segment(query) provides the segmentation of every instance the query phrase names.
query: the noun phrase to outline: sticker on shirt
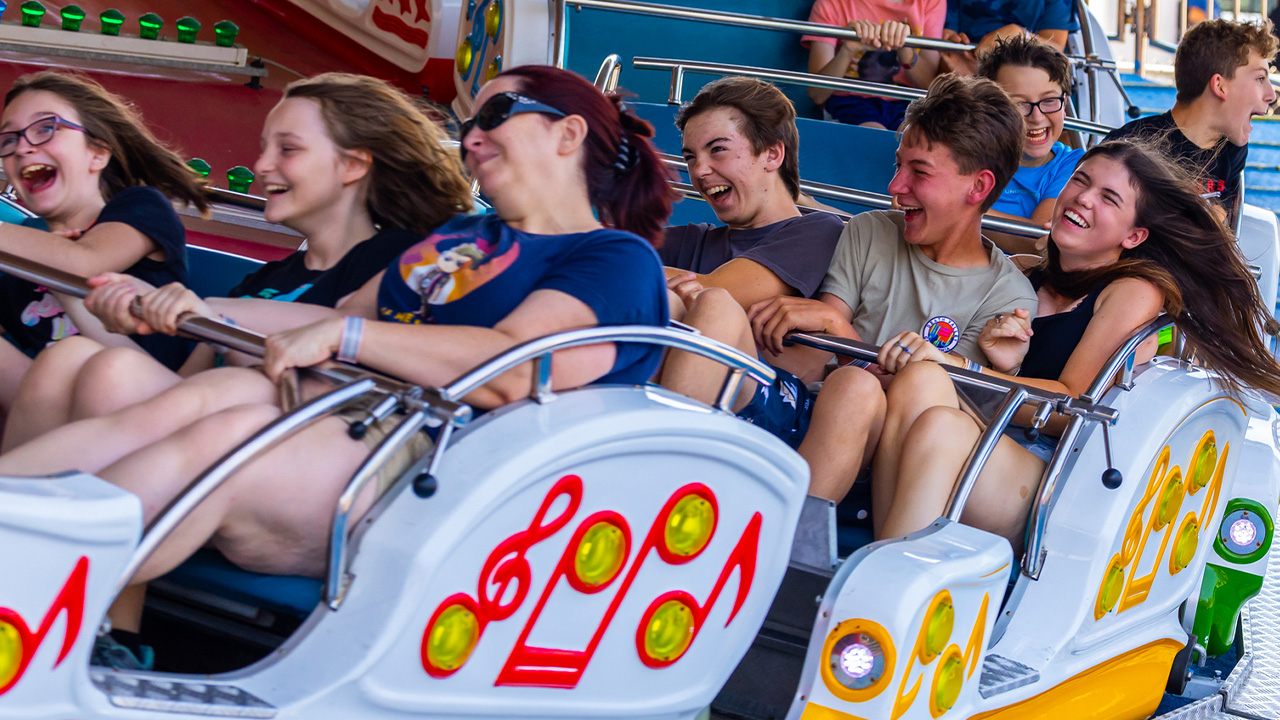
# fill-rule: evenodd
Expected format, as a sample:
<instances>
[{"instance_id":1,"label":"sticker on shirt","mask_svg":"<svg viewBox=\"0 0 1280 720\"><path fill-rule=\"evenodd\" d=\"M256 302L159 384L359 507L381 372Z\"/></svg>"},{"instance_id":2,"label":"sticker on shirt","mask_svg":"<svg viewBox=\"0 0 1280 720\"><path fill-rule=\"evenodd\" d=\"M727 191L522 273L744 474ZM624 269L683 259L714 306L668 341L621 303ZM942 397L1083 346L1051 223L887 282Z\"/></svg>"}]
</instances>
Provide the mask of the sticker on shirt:
<instances>
[{"instance_id":1,"label":"sticker on shirt","mask_svg":"<svg viewBox=\"0 0 1280 720\"><path fill-rule=\"evenodd\" d=\"M518 258L519 244L513 244L500 253L493 241L468 233L447 235L433 235L423 242L411 248L401 256L400 273L408 287L419 293L425 305L442 305L457 301L503 272Z\"/></svg>"},{"instance_id":2,"label":"sticker on shirt","mask_svg":"<svg viewBox=\"0 0 1280 720\"><path fill-rule=\"evenodd\" d=\"M930 318L923 326L921 336L943 352L949 352L956 347L960 339L960 330L958 324L952 318L942 315Z\"/></svg>"}]
</instances>

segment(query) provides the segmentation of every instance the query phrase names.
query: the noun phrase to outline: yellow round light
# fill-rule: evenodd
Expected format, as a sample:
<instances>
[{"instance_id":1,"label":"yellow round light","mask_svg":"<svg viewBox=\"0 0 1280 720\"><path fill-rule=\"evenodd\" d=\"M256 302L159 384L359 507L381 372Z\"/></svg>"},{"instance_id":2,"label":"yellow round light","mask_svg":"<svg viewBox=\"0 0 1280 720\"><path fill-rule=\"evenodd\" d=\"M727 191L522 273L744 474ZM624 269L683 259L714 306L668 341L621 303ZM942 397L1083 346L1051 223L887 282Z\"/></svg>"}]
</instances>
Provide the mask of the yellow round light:
<instances>
[{"instance_id":1,"label":"yellow round light","mask_svg":"<svg viewBox=\"0 0 1280 720\"><path fill-rule=\"evenodd\" d=\"M931 702L935 717L949 711L955 704L962 688L964 678L963 674L964 662L958 648L954 646L940 662L935 674L933 684Z\"/></svg>"},{"instance_id":2,"label":"yellow round light","mask_svg":"<svg viewBox=\"0 0 1280 720\"><path fill-rule=\"evenodd\" d=\"M479 638L479 622L474 613L459 604L453 604L439 614L429 631L427 650L427 659L431 666L443 672L451 672L459 668L467 661Z\"/></svg>"},{"instance_id":3,"label":"yellow round light","mask_svg":"<svg viewBox=\"0 0 1280 720\"><path fill-rule=\"evenodd\" d=\"M644 651L651 659L666 663L672 662L682 656L692 642L694 627L694 619L691 611L685 604L677 600L668 600L658 607L650 617L644 633Z\"/></svg>"},{"instance_id":4,"label":"yellow round light","mask_svg":"<svg viewBox=\"0 0 1280 720\"><path fill-rule=\"evenodd\" d=\"M473 53L470 38L466 38L459 45L455 57L457 73L464 76L468 73L473 61Z\"/></svg>"},{"instance_id":5,"label":"yellow round light","mask_svg":"<svg viewBox=\"0 0 1280 720\"><path fill-rule=\"evenodd\" d=\"M928 664L944 650L950 640L954 625L954 609L949 592L944 590L934 601L926 621L924 641L921 645L919 658L922 665Z\"/></svg>"},{"instance_id":6,"label":"yellow round light","mask_svg":"<svg viewBox=\"0 0 1280 720\"><path fill-rule=\"evenodd\" d=\"M485 30L489 37L496 39L500 27L501 13L501 3L496 0L487 7L485 15Z\"/></svg>"},{"instance_id":7,"label":"yellow round light","mask_svg":"<svg viewBox=\"0 0 1280 720\"><path fill-rule=\"evenodd\" d=\"M586 585L593 587L603 586L613 580L621 570L625 559L626 542L622 530L611 522L603 521L594 524L583 534L575 554L574 569L577 578Z\"/></svg>"},{"instance_id":8,"label":"yellow round light","mask_svg":"<svg viewBox=\"0 0 1280 720\"><path fill-rule=\"evenodd\" d=\"M500 73L502 68L502 58L500 54L494 58L486 68L485 78L485 82L490 81Z\"/></svg>"},{"instance_id":9,"label":"yellow round light","mask_svg":"<svg viewBox=\"0 0 1280 720\"><path fill-rule=\"evenodd\" d=\"M1104 577L1095 609L1095 617L1100 618L1112 610L1119 601L1123 587L1124 577L1124 570L1119 564L1119 556L1113 558Z\"/></svg>"},{"instance_id":10,"label":"yellow round light","mask_svg":"<svg viewBox=\"0 0 1280 720\"><path fill-rule=\"evenodd\" d=\"M1184 492L1183 479L1180 472L1175 467L1170 473L1169 477L1161 494L1157 508L1154 529L1158 530L1162 528L1174 519L1181 505L1182 496Z\"/></svg>"},{"instance_id":11,"label":"yellow round light","mask_svg":"<svg viewBox=\"0 0 1280 720\"><path fill-rule=\"evenodd\" d=\"M699 553L709 543L715 524L715 511L710 502L697 494L689 494L678 501L669 514L664 531L664 539L667 550L673 554L682 557L690 557Z\"/></svg>"},{"instance_id":12,"label":"yellow round light","mask_svg":"<svg viewBox=\"0 0 1280 720\"><path fill-rule=\"evenodd\" d=\"M1215 441L1212 432L1206 434L1191 464L1188 479L1188 490L1192 494L1204 487L1209 483L1216 468L1218 458Z\"/></svg>"},{"instance_id":13,"label":"yellow round light","mask_svg":"<svg viewBox=\"0 0 1280 720\"><path fill-rule=\"evenodd\" d=\"M1199 524L1194 515L1190 512L1182 523L1175 540L1170 561L1170 574L1176 574L1190 565L1195 556L1198 546L1198 540Z\"/></svg>"},{"instance_id":14,"label":"yellow round light","mask_svg":"<svg viewBox=\"0 0 1280 720\"><path fill-rule=\"evenodd\" d=\"M22 636L14 626L7 622L0 621L0 689L8 686L17 675L22 665L23 649Z\"/></svg>"}]
</instances>

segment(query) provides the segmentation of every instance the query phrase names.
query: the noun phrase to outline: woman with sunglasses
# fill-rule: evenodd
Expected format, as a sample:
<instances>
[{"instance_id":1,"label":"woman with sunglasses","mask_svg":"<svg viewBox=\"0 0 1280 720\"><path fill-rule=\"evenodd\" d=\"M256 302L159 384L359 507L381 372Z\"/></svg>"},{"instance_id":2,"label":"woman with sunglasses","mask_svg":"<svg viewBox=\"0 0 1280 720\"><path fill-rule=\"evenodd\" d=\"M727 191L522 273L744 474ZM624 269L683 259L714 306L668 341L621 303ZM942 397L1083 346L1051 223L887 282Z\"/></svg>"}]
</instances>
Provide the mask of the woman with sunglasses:
<instances>
[{"instance_id":1,"label":"woman with sunglasses","mask_svg":"<svg viewBox=\"0 0 1280 720\"><path fill-rule=\"evenodd\" d=\"M157 285L186 279L185 231L169 199L207 210L200 178L187 168L179 156L156 140L134 110L123 100L87 77L49 71L19 77L7 94L0 122L0 154L5 172L24 204L42 220L46 230L11 224L0 225L0 250L85 277L108 271L128 273ZM0 277L0 325L25 353L0 342L0 405L8 409L30 361L28 356L63 338L80 333L113 345L132 344L126 337L110 335L77 301L7 275ZM143 347L171 368L180 365L190 347L187 342L171 338L142 338Z\"/></svg>"},{"instance_id":2,"label":"woman with sunglasses","mask_svg":"<svg viewBox=\"0 0 1280 720\"><path fill-rule=\"evenodd\" d=\"M455 217L405 253L355 295L342 312L293 304L280 308L282 316L294 310L303 326L269 335L264 371L227 367L199 373L151 399L105 416L71 423L0 455L0 474L47 474L75 468L91 472L139 496L148 523L202 470L279 414L273 381L289 368L309 366L338 357L421 385L443 385L478 364L527 340L570 329L606 325L666 325L666 289L661 265L652 245L660 236L672 199L665 170L649 142L653 128L580 77L555 68L523 66L497 75L477 96L479 111L462 138L466 165L496 209L493 215ZM320 576L324 569L330 520L340 492L371 448L349 437L348 419L331 417L310 425L242 469L185 519L132 580L141 584L170 570L208 542L240 566L260 572ZM644 384L656 369L661 353L654 347L606 344L557 352L552 381L560 390L593 383ZM465 399L474 406L489 409L528 395L532 371L527 365L494 379ZM351 516L358 519L400 474L391 468L357 498ZM433 267L455 280L448 293L431 281ZM375 422L364 439L374 443L387 429ZM425 452L425 438L414 451Z\"/></svg>"},{"instance_id":3,"label":"woman with sunglasses","mask_svg":"<svg viewBox=\"0 0 1280 720\"><path fill-rule=\"evenodd\" d=\"M977 75L993 80L1007 92L1024 116L1026 134L1020 167L988 214L993 216L1026 221L1046 227L1052 218L1055 200L1071 176L1084 151L1068 147L1057 139L1063 132L1065 100L1070 87L1070 63L1063 53L1033 36L1017 35L997 42L994 48L982 58ZM987 232L993 241L1008 253L1043 254L1045 239L1020 237L997 232Z\"/></svg>"}]
</instances>

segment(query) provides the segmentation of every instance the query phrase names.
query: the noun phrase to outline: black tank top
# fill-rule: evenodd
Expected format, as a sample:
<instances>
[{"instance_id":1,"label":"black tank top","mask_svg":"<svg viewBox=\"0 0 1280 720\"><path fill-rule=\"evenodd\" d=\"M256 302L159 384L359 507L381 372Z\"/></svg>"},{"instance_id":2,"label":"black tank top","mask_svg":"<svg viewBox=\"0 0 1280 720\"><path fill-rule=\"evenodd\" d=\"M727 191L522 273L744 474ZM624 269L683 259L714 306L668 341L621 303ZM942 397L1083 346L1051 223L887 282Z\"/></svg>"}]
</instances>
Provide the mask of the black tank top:
<instances>
[{"instance_id":1,"label":"black tank top","mask_svg":"<svg viewBox=\"0 0 1280 720\"><path fill-rule=\"evenodd\" d=\"M1030 341L1028 351L1022 363L1019 376L1055 380L1060 377L1068 359L1080 341L1093 315L1097 299L1108 283L1093 288L1074 308L1064 312L1036 318L1032 321L1033 334ZM1043 273L1034 272L1028 277L1037 292L1044 282Z\"/></svg>"}]
</instances>

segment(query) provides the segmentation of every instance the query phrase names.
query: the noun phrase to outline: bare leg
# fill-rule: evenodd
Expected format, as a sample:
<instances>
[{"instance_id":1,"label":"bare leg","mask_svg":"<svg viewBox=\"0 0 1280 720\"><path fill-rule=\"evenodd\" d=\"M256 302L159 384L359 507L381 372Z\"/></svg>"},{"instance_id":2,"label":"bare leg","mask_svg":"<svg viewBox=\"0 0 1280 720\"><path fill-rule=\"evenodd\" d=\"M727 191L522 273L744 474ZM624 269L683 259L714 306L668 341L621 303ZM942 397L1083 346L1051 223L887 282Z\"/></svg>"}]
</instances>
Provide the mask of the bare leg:
<instances>
[{"instance_id":1,"label":"bare leg","mask_svg":"<svg viewBox=\"0 0 1280 720\"><path fill-rule=\"evenodd\" d=\"M107 415L140 402L148 400L177 385L184 379L147 354L130 348L109 348L95 355L86 362L75 380L70 420L77 420Z\"/></svg>"},{"instance_id":2,"label":"bare leg","mask_svg":"<svg viewBox=\"0 0 1280 720\"><path fill-rule=\"evenodd\" d=\"M887 409L880 445L874 457L872 468L872 483L873 524L877 538L883 534L883 523L895 501L895 490L900 474L900 466L905 438L922 412L936 406L959 408L959 403L953 383L945 371L934 363L922 362L908 365L895 376L887 392Z\"/></svg>"},{"instance_id":3,"label":"bare leg","mask_svg":"<svg viewBox=\"0 0 1280 720\"><path fill-rule=\"evenodd\" d=\"M81 336L72 336L53 344L39 353L19 383L10 403L6 405L9 411L0 452L5 452L70 421L74 380L86 362L105 347L95 341Z\"/></svg>"},{"instance_id":4,"label":"bare leg","mask_svg":"<svg viewBox=\"0 0 1280 720\"><path fill-rule=\"evenodd\" d=\"M747 316L736 300L725 289L713 287L699 292L688 306L683 322L696 328L706 336L728 344L749 355L755 356L757 352ZM715 402L726 375L724 366L714 361L683 352L673 351L668 354L659 385L710 404ZM756 388L755 381L745 380L737 396L733 410L737 411L747 404Z\"/></svg>"},{"instance_id":5,"label":"bare leg","mask_svg":"<svg viewBox=\"0 0 1280 720\"><path fill-rule=\"evenodd\" d=\"M113 629L136 633L140 632L147 588L145 584L129 585L119 594L109 609L107 615Z\"/></svg>"},{"instance_id":6,"label":"bare leg","mask_svg":"<svg viewBox=\"0 0 1280 720\"><path fill-rule=\"evenodd\" d=\"M828 377L815 403L808 433L797 451L809 463L811 475L809 494L839 502L846 494L873 453L880 437L885 415L885 396L878 379L870 373L860 368L850 366L835 370Z\"/></svg>"}]
</instances>

